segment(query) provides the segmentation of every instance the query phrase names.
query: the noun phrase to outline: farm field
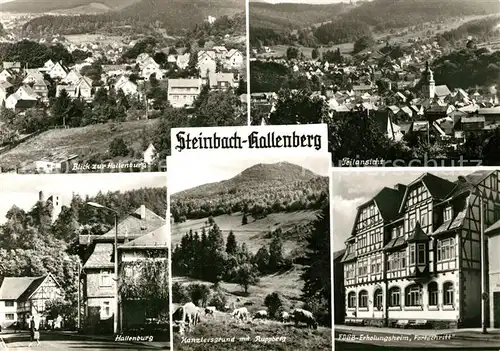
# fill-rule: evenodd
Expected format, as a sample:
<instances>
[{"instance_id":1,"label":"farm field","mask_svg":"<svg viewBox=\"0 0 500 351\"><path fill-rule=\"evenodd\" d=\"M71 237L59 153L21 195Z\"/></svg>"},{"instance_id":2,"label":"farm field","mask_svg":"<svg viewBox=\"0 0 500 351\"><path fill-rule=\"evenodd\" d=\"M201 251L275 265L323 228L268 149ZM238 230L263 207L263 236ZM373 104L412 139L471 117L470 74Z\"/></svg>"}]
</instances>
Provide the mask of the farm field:
<instances>
[{"instance_id":1,"label":"farm field","mask_svg":"<svg viewBox=\"0 0 500 351\"><path fill-rule=\"evenodd\" d=\"M268 232L281 228L284 233L289 229L293 228L295 225L306 224L316 219L316 211L298 211L287 213L272 213L261 219L253 219L250 215L248 218L248 224L242 226L242 213L236 213L229 215L223 215L214 217L214 221L218 225L226 239L230 230L233 230L237 240L240 243L244 242L252 253L256 253L261 247L270 241L265 237ZM201 232L202 228L206 226L207 219L188 220L182 223L176 223L172 225L171 232L172 247L180 243L182 236L191 230ZM284 240L284 247L286 253L298 247L297 242Z\"/></svg>"},{"instance_id":2,"label":"farm field","mask_svg":"<svg viewBox=\"0 0 500 351\"><path fill-rule=\"evenodd\" d=\"M298 328L292 323L283 323L272 320L256 320L245 322L239 322L232 320L230 314L216 310L214 317L202 315L201 320L194 330L187 332L184 337L189 338L206 337L235 338L235 342L209 343L191 344L182 342L178 334L174 336L175 350L182 350L326 350L330 350L332 339L330 328L320 327L316 330L306 329L301 324ZM285 310L291 310L302 305L300 299L303 282L300 278L303 266L295 265L292 269L286 272L262 277L257 285L249 287L249 296L244 295L241 287L236 284L221 282L220 287L225 294L229 304L239 299L236 303L238 307L245 306L252 315L258 310L264 309L264 297L273 292L277 291L282 295ZM212 284L183 277L172 277L173 283L178 282L182 284L195 283ZM270 337L282 337L283 340L266 343L262 341ZM257 342L257 336L262 340ZM173 306L173 311L178 306Z\"/></svg>"},{"instance_id":3,"label":"farm field","mask_svg":"<svg viewBox=\"0 0 500 351\"><path fill-rule=\"evenodd\" d=\"M60 153L77 154L81 157L85 157L93 153L106 154L110 143L114 138L119 137L123 138L129 147L135 147L139 146L144 130L149 131L155 129L159 120L141 120L128 122L100 124L77 128L61 129L55 129L47 131L20 144L11 150L0 155L0 166L7 169L30 164L44 157Z\"/></svg>"}]
</instances>

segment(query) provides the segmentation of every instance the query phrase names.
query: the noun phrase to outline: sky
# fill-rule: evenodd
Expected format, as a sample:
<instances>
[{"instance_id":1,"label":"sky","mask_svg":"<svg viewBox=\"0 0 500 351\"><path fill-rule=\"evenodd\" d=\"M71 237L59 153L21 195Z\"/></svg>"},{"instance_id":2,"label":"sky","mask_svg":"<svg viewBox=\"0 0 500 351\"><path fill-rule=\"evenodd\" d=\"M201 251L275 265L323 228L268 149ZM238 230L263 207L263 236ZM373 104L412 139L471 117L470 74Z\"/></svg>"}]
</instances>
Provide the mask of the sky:
<instances>
[{"instance_id":1,"label":"sky","mask_svg":"<svg viewBox=\"0 0 500 351\"><path fill-rule=\"evenodd\" d=\"M260 153L239 151L233 154L225 152L224 157L220 157L220 153L215 157L206 156L202 158L194 156L170 157L167 159L168 175L168 185L169 193L172 194L201 185L220 181L232 178L251 166L261 163L268 164L280 162L289 162L310 170L315 173L322 176L329 176L330 156L327 154L313 156L309 153L307 154L298 153L294 155L285 155L279 153L265 152L264 156Z\"/></svg>"},{"instance_id":2,"label":"sky","mask_svg":"<svg viewBox=\"0 0 500 351\"><path fill-rule=\"evenodd\" d=\"M100 191L104 192L113 191L124 191L149 187L166 187L166 173L107 173L105 174L42 174L30 175L8 174L0 174L0 223L4 223L6 214L10 208L14 205L25 210L31 209L38 200L39 191L45 191L47 198L51 194L58 194L61 198L64 205L68 205L71 200L73 193L83 196L87 195L91 196L95 195Z\"/></svg>"},{"instance_id":3,"label":"sky","mask_svg":"<svg viewBox=\"0 0 500 351\"><path fill-rule=\"evenodd\" d=\"M429 168L425 169L421 168L405 169L382 169L370 170L340 169L333 172L332 181L332 199L331 203L333 218L333 226L332 230L334 252L345 248L344 241L350 236L357 211L357 207L369 200L375 195L384 187L392 188L398 183L406 185L421 176L423 173L428 172L441 177L452 181L456 181L459 175L466 175L478 169L463 168L461 169L455 168L454 170Z\"/></svg>"}]
</instances>

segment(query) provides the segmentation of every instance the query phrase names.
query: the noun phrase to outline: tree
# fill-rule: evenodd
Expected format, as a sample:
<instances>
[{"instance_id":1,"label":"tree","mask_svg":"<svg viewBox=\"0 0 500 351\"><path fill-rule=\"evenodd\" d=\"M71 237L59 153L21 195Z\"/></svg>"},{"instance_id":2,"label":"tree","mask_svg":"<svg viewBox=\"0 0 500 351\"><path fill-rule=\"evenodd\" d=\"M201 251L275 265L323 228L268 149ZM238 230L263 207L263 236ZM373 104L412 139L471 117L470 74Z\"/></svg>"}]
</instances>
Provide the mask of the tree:
<instances>
[{"instance_id":1,"label":"tree","mask_svg":"<svg viewBox=\"0 0 500 351\"><path fill-rule=\"evenodd\" d=\"M228 235L226 245L226 253L230 254L228 255L233 255L236 253L238 246L236 240L236 238L232 230L231 230L229 234Z\"/></svg>"},{"instance_id":2,"label":"tree","mask_svg":"<svg viewBox=\"0 0 500 351\"><path fill-rule=\"evenodd\" d=\"M368 48L369 48L373 47L376 43L374 38L370 35L366 35L361 37L355 41L353 51L354 54L358 53Z\"/></svg>"},{"instance_id":3,"label":"tree","mask_svg":"<svg viewBox=\"0 0 500 351\"><path fill-rule=\"evenodd\" d=\"M303 289L303 295L306 300L317 300L326 309L328 317L325 319L330 320L331 314L331 279L330 272L331 268L330 243L330 214L328 201L325 201L321 211L314 223L313 229L307 239L307 245L306 258L308 265L301 276L305 283Z\"/></svg>"},{"instance_id":4,"label":"tree","mask_svg":"<svg viewBox=\"0 0 500 351\"><path fill-rule=\"evenodd\" d=\"M245 263L238 268L236 273L235 282L239 284L240 286L244 288L245 294L248 294L248 289L250 285L254 285L258 283L258 279L255 268L249 263Z\"/></svg>"},{"instance_id":5,"label":"tree","mask_svg":"<svg viewBox=\"0 0 500 351\"><path fill-rule=\"evenodd\" d=\"M241 112L239 99L232 91L228 90L229 91L213 91L209 92L204 96L200 95L199 100L195 105L195 115L192 119L192 127L199 127L222 126L230 126L246 124L246 114Z\"/></svg>"},{"instance_id":6,"label":"tree","mask_svg":"<svg viewBox=\"0 0 500 351\"><path fill-rule=\"evenodd\" d=\"M124 140L120 137L115 137L110 144L109 149L110 155L113 157L126 156L129 154L129 150Z\"/></svg>"},{"instance_id":7,"label":"tree","mask_svg":"<svg viewBox=\"0 0 500 351\"><path fill-rule=\"evenodd\" d=\"M210 289L207 285L203 284L190 284L188 287L189 294L191 298L191 302L198 306L206 306L209 298L210 296Z\"/></svg>"},{"instance_id":8,"label":"tree","mask_svg":"<svg viewBox=\"0 0 500 351\"><path fill-rule=\"evenodd\" d=\"M242 221L242 225L244 225L248 224L248 219L246 213L243 213Z\"/></svg>"},{"instance_id":9,"label":"tree","mask_svg":"<svg viewBox=\"0 0 500 351\"><path fill-rule=\"evenodd\" d=\"M71 104L71 100L67 91L63 89L52 105L52 113L53 117L57 124L65 126Z\"/></svg>"},{"instance_id":10,"label":"tree","mask_svg":"<svg viewBox=\"0 0 500 351\"><path fill-rule=\"evenodd\" d=\"M317 48L313 48L312 53L311 51L311 56L313 60L315 60L319 58L320 57L320 53L318 49Z\"/></svg>"},{"instance_id":11,"label":"tree","mask_svg":"<svg viewBox=\"0 0 500 351\"><path fill-rule=\"evenodd\" d=\"M316 96L312 98L309 90L301 90L293 92L288 90L283 90L278 93L278 99L276 105L275 111L271 113L269 120L270 124L274 125L291 124L300 124L321 123L328 117L328 107L324 99Z\"/></svg>"},{"instance_id":12,"label":"tree","mask_svg":"<svg viewBox=\"0 0 500 351\"><path fill-rule=\"evenodd\" d=\"M282 267L284 262L283 247L283 242L281 237L281 233L282 232L278 231L273 234L273 237L269 245L269 268L271 272L275 272Z\"/></svg>"},{"instance_id":13,"label":"tree","mask_svg":"<svg viewBox=\"0 0 500 351\"><path fill-rule=\"evenodd\" d=\"M268 294L265 298L264 303L268 310L270 318L275 318L277 317L277 313L283 305L282 300L278 292L274 292L270 294Z\"/></svg>"},{"instance_id":14,"label":"tree","mask_svg":"<svg viewBox=\"0 0 500 351\"><path fill-rule=\"evenodd\" d=\"M298 59L300 55L300 51L298 48L294 47L288 47L287 51L286 52L286 56L288 60L297 59Z\"/></svg>"},{"instance_id":15,"label":"tree","mask_svg":"<svg viewBox=\"0 0 500 351\"><path fill-rule=\"evenodd\" d=\"M270 257L269 252L265 246L262 246L255 255L253 259L254 265L255 263L259 271L263 274L267 273L269 270L269 259Z\"/></svg>"}]
</instances>

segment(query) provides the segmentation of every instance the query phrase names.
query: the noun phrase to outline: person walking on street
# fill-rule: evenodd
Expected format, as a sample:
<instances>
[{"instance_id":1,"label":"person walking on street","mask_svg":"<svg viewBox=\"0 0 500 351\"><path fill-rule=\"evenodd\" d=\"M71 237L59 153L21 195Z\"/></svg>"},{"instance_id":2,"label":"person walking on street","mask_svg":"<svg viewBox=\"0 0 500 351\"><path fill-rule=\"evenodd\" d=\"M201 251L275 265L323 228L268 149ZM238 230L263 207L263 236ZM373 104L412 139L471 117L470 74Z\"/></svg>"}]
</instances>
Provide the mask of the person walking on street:
<instances>
[{"instance_id":1,"label":"person walking on street","mask_svg":"<svg viewBox=\"0 0 500 351\"><path fill-rule=\"evenodd\" d=\"M34 316L30 316L32 317L29 320L30 340L28 347L32 347L31 346L35 340L37 344L37 346L40 346L40 334L38 329L36 326L35 320Z\"/></svg>"}]
</instances>

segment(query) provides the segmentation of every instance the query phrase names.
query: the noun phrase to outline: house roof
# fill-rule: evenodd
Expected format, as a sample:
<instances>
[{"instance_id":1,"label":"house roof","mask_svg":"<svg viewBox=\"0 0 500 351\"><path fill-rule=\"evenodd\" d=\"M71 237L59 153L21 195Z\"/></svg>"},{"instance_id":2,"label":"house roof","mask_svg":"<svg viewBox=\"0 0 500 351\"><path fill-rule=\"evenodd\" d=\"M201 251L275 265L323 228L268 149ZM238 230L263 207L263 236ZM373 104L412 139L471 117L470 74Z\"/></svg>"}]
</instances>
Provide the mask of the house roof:
<instances>
[{"instance_id":1,"label":"house roof","mask_svg":"<svg viewBox=\"0 0 500 351\"><path fill-rule=\"evenodd\" d=\"M435 95L439 97L443 97L447 96L451 94L451 92L447 86L445 85L436 85L435 88Z\"/></svg>"},{"instance_id":2,"label":"house roof","mask_svg":"<svg viewBox=\"0 0 500 351\"><path fill-rule=\"evenodd\" d=\"M493 114L500 114L500 106L496 106L498 107L484 108L479 108L478 110L478 114L484 115Z\"/></svg>"},{"instance_id":3,"label":"house roof","mask_svg":"<svg viewBox=\"0 0 500 351\"><path fill-rule=\"evenodd\" d=\"M425 242L430 240L426 233L423 231L419 222L417 222L414 229L409 235L407 241L410 242Z\"/></svg>"},{"instance_id":4,"label":"house roof","mask_svg":"<svg viewBox=\"0 0 500 351\"><path fill-rule=\"evenodd\" d=\"M201 87L202 83L201 79L186 79L181 78L177 79L168 79L168 84L169 88L175 88L173 87L182 88L197 88Z\"/></svg>"},{"instance_id":5,"label":"house roof","mask_svg":"<svg viewBox=\"0 0 500 351\"><path fill-rule=\"evenodd\" d=\"M83 268L114 268L113 258L114 250L114 245L111 243L96 243L96 244L92 253L84 264Z\"/></svg>"},{"instance_id":6,"label":"house roof","mask_svg":"<svg viewBox=\"0 0 500 351\"><path fill-rule=\"evenodd\" d=\"M39 277L4 277L2 280L0 277L0 300L18 300L22 296L28 291L32 291L30 294L35 291L38 287L44 280L47 276L43 276Z\"/></svg>"},{"instance_id":7,"label":"house roof","mask_svg":"<svg viewBox=\"0 0 500 351\"><path fill-rule=\"evenodd\" d=\"M337 251L333 253L333 261L337 260L337 259L342 257L343 256L344 256L346 250L344 249Z\"/></svg>"},{"instance_id":8,"label":"house roof","mask_svg":"<svg viewBox=\"0 0 500 351\"><path fill-rule=\"evenodd\" d=\"M461 120L462 123L476 123L485 122L485 117L483 116L474 116L470 117L462 117Z\"/></svg>"},{"instance_id":9,"label":"house roof","mask_svg":"<svg viewBox=\"0 0 500 351\"><path fill-rule=\"evenodd\" d=\"M131 241L119 246L119 249L149 248L161 248L163 249L168 248L168 233L167 229L166 224L149 233Z\"/></svg>"},{"instance_id":10,"label":"house roof","mask_svg":"<svg viewBox=\"0 0 500 351\"><path fill-rule=\"evenodd\" d=\"M131 235L143 235L152 231L165 224L165 219L159 216L152 211L145 207L145 220L141 220L141 208L139 208L120 222L118 224L118 238L121 239L130 238ZM114 238L115 234L115 228L113 228L106 233L99 237L103 239L107 239Z\"/></svg>"}]
</instances>

